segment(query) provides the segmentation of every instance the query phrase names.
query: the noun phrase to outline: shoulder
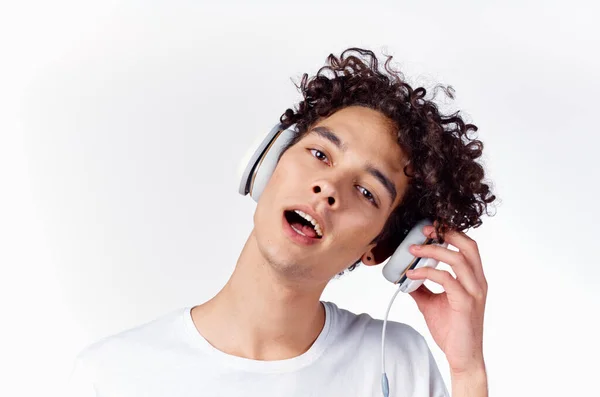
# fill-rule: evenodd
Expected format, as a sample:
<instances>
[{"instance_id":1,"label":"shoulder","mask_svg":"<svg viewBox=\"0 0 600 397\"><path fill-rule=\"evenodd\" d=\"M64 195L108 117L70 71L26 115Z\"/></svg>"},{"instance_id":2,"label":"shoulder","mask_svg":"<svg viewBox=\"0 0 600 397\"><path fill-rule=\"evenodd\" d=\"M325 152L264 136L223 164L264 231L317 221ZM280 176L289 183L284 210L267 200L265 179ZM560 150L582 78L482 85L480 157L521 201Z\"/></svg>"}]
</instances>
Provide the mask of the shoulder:
<instances>
[{"instance_id":1,"label":"shoulder","mask_svg":"<svg viewBox=\"0 0 600 397\"><path fill-rule=\"evenodd\" d=\"M360 338L363 345L366 344L370 347L381 346L382 333L384 321L373 317L367 313L356 314L346 309L340 308L334 303L327 302L334 313L337 328L343 333L347 335L353 335ZM416 329L409 325L401 322L388 320L386 326L385 339L386 349L395 350L409 354L427 354L429 350L425 338Z\"/></svg>"},{"instance_id":2,"label":"shoulder","mask_svg":"<svg viewBox=\"0 0 600 397\"><path fill-rule=\"evenodd\" d=\"M449 396L443 380L431 351L424 336L410 325L401 322L388 320L386 324L385 337L385 353L386 373L393 387L400 387L405 395ZM372 366L381 365L382 334L384 321L373 317L366 313L356 314L344 309L339 308L330 302L336 315L343 345L353 352L353 357L359 357L362 366Z\"/></svg>"},{"instance_id":3,"label":"shoulder","mask_svg":"<svg viewBox=\"0 0 600 397\"><path fill-rule=\"evenodd\" d=\"M88 371L92 371L97 364L108 365L116 365L131 357L142 357L150 352L173 347L177 344L181 344L182 339L179 334L183 328L183 317L185 308L179 308L147 322L111 335L106 336L84 347L75 357L75 361L79 366L86 367Z\"/></svg>"}]
</instances>

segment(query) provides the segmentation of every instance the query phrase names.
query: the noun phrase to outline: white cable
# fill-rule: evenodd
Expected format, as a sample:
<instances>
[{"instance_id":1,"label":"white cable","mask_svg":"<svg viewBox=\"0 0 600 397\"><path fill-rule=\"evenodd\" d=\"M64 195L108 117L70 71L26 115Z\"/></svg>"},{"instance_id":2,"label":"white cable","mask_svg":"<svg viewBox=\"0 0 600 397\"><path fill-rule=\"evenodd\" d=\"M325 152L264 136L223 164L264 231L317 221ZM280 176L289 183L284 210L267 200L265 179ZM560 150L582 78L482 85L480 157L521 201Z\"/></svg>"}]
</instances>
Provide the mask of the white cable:
<instances>
[{"instance_id":1,"label":"white cable","mask_svg":"<svg viewBox=\"0 0 600 397\"><path fill-rule=\"evenodd\" d=\"M385 333L387 324L387 320L392 304L400 290L400 288L398 288L391 299L387 309L383 325L382 332L382 348L381 352L382 364L382 387L384 396L387 397L389 392L389 387L387 377L385 370Z\"/></svg>"}]
</instances>

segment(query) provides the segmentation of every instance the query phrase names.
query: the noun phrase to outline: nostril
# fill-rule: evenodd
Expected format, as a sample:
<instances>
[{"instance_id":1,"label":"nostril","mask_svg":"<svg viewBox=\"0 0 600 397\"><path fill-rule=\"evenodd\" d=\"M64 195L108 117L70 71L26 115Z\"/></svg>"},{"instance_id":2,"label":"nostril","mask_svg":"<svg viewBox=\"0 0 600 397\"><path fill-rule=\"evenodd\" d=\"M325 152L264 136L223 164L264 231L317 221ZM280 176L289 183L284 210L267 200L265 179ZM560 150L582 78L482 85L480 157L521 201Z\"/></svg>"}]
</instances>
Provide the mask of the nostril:
<instances>
[{"instance_id":1,"label":"nostril","mask_svg":"<svg viewBox=\"0 0 600 397\"><path fill-rule=\"evenodd\" d=\"M313 189L313 190L315 193L319 193L321 191L319 186L315 186Z\"/></svg>"},{"instance_id":2,"label":"nostril","mask_svg":"<svg viewBox=\"0 0 600 397\"><path fill-rule=\"evenodd\" d=\"M332 205L335 203L335 199L333 197L329 197L328 200L329 204Z\"/></svg>"}]
</instances>

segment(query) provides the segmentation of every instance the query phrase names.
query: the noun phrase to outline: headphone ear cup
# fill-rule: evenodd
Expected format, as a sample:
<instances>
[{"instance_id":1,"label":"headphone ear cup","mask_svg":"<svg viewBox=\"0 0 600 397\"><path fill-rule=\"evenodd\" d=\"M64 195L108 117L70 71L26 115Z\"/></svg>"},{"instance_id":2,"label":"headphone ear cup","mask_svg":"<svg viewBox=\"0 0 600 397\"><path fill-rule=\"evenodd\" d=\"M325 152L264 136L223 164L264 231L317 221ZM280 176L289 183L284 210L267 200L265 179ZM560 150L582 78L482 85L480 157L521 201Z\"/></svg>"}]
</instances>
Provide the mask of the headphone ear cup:
<instances>
[{"instance_id":1,"label":"headphone ear cup","mask_svg":"<svg viewBox=\"0 0 600 397\"><path fill-rule=\"evenodd\" d=\"M280 155L285 146L293 139L297 132L294 125L276 135L261 157L258 163L254 175L254 179L251 183L250 192L252 199L257 202L268 183L271 177L274 172Z\"/></svg>"},{"instance_id":2,"label":"headphone ear cup","mask_svg":"<svg viewBox=\"0 0 600 397\"><path fill-rule=\"evenodd\" d=\"M286 145L298 134L294 124L283 131L280 123L273 127L269 133L262 140L258 145L254 144L248 151L244 157L238 168L238 174L240 181L238 192L243 195L249 194L257 203L261 195L276 167L279 156Z\"/></svg>"},{"instance_id":3,"label":"headphone ear cup","mask_svg":"<svg viewBox=\"0 0 600 397\"><path fill-rule=\"evenodd\" d=\"M392 255L382 270L384 277L389 281L395 284L399 284L401 292L411 292L415 290L423 284L424 280L412 280L406 277L405 272L412 268L431 267L435 268L440 261L432 258L424 258L416 257L410 252L409 247L413 244L423 245L430 239L422 233L422 229L427 225L433 225L432 221L428 219L423 219L416 224L409 232ZM448 243L442 244L431 242L431 244L447 247Z\"/></svg>"},{"instance_id":4,"label":"headphone ear cup","mask_svg":"<svg viewBox=\"0 0 600 397\"><path fill-rule=\"evenodd\" d=\"M279 124L274 126L270 132L266 134L263 133L257 134L250 146L249 145L244 154L239 161L237 169L237 178L239 182L238 192L242 195L248 194L253 171L258 160L263 152L265 147L269 144L271 139L279 131Z\"/></svg>"}]
</instances>

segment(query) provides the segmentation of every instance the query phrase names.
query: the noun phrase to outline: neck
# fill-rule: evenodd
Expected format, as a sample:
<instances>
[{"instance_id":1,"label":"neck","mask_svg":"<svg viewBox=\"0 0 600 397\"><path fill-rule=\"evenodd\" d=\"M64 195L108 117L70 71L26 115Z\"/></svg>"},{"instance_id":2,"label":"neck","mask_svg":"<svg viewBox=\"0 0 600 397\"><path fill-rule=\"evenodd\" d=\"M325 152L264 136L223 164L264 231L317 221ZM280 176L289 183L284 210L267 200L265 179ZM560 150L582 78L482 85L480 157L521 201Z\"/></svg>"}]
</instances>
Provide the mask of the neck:
<instances>
[{"instance_id":1,"label":"neck","mask_svg":"<svg viewBox=\"0 0 600 397\"><path fill-rule=\"evenodd\" d=\"M308 350L320 333L324 325L325 317L324 308L320 302L320 297L326 284L317 286L306 281L286 279L285 274L278 272L261 254L253 231L245 244L232 276L223 288L213 299L192 309L192 317L196 326L203 337L217 349L233 355L259 360L280 360L297 356Z\"/></svg>"}]
</instances>

